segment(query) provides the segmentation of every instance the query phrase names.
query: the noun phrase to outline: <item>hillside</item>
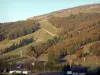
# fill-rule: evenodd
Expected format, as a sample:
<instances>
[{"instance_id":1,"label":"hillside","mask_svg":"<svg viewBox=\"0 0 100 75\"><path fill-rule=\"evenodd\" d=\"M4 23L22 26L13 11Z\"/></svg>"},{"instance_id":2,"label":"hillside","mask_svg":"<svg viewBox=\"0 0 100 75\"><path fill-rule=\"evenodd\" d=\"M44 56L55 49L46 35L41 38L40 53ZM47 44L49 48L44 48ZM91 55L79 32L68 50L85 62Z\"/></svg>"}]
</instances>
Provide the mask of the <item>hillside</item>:
<instances>
[{"instance_id":1,"label":"hillside","mask_svg":"<svg viewBox=\"0 0 100 75\"><path fill-rule=\"evenodd\" d=\"M41 64L39 64L39 61L46 61L48 70L54 66L49 67L51 66L48 65L56 64L56 68L69 61L72 60L76 63L76 62L80 63L81 59L83 61L84 58L92 57L97 56L96 58L97 58L100 56L99 50L100 36L100 4L93 4L89 5L85 5L67 9L65 9L57 11L42 15L29 18L25 20L21 21L12 22L4 23L0 23L0 58L7 61L7 62L17 64L21 62L24 64L27 64L24 62L29 61L36 62L36 65L40 65L41 67ZM87 62L83 62L82 65L88 66L90 66L85 63ZM61 60L65 60L65 62L61 62ZM98 59L98 63L100 60ZM75 57L75 58L72 57L76 56ZM92 61L94 60L89 60Z\"/></svg>"},{"instance_id":2,"label":"hillside","mask_svg":"<svg viewBox=\"0 0 100 75\"><path fill-rule=\"evenodd\" d=\"M93 4L80 6L75 7L67 9L63 9L58 11L50 12L52 13L45 14L38 16L34 16L27 19L30 19L39 20L39 21L44 19L48 19L48 18L53 16L56 17L61 17L68 16L72 14L77 14L82 12L83 13L100 13L100 4L99 3L97 4ZM85 11L84 12L84 10L85 10Z\"/></svg>"}]
</instances>

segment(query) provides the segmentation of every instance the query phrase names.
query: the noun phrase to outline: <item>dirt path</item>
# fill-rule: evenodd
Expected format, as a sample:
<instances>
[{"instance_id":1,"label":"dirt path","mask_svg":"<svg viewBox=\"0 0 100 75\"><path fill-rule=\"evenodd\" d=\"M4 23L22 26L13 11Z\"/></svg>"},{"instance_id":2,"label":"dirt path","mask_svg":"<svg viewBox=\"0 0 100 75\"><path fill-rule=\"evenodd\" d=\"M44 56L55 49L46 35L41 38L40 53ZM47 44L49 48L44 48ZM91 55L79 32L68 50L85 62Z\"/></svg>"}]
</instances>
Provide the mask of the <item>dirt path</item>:
<instances>
[{"instance_id":1,"label":"dirt path","mask_svg":"<svg viewBox=\"0 0 100 75\"><path fill-rule=\"evenodd\" d=\"M49 24L48 19L43 19L45 20L40 21L41 27L42 30L46 32L52 36L59 36L57 34L59 31L59 29L54 26L50 23Z\"/></svg>"},{"instance_id":2,"label":"dirt path","mask_svg":"<svg viewBox=\"0 0 100 75\"><path fill-rule=\"evenodd\" d=\"M49 31L45 29L41 29L45 31L52 36L56 36L54 34Z\"/></svg>"}]
</instances>

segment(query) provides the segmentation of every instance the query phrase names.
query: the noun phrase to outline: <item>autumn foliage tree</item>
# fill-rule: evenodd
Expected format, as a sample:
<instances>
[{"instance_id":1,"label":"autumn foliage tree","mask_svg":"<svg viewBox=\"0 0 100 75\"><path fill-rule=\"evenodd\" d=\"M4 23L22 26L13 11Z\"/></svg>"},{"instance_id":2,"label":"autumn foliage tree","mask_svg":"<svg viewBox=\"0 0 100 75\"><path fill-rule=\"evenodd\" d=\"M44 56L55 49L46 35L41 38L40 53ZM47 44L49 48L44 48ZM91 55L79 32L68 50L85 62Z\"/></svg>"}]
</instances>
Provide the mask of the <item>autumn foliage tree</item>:
<instances>
[{"instance_id":1,"label":"autumn foliage tree","mask_svg":"<svg viewBox=\"0 0 100 75\"><path fill-rule=\"evenodd\" d=\"M77 50L76 52L76 56L79 58L81 58L83 53L82 54L82 50Z\"/></svg>"},{"instance_id":2,"label":"autumn foliage tree","mask_svg":"<svg viewBox=\"0 0 100 75\"><path fill-rule=\"evenodd\" d=\"M98 56L100 55L100 42L97 42L93 44L89 49L90 52L95 55Z\"/></svg>"},{"instance_id":3,"label":"autumn foliage tree","mask_svg":"<svg viewBox=\"0 0 100 75\"><path fill-rule=\"evenodd\" d=\"M53 38L46 41L47 42L39 43L39 44L34 46L30 46L30 50L33 51L33 55L36 57L37 57L48 50L48 48L56 44L60 41L61 41L61 38L59 37L55 37Z\"/></svg>"}]
</instances>

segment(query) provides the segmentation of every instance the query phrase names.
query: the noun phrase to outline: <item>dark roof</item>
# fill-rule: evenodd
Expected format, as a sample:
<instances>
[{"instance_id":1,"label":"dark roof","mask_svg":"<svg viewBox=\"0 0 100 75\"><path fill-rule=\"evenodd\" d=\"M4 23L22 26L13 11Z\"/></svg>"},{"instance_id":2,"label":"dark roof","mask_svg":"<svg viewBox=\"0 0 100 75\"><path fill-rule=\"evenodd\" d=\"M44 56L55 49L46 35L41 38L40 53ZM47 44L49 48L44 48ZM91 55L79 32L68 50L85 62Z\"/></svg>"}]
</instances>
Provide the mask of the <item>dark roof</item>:
<instances>
[{"instance_id":1,"label":"dark roof","mask_svg":"<svg viewBox=\"0 0 100 75\"><path fill-rule=\"evenodd\" d=\"M87 68L86 67L78 66L74 66L73 68L72 66L72 71L75 72L86 72L87 70Z\"/></svg>"}]
</instances>

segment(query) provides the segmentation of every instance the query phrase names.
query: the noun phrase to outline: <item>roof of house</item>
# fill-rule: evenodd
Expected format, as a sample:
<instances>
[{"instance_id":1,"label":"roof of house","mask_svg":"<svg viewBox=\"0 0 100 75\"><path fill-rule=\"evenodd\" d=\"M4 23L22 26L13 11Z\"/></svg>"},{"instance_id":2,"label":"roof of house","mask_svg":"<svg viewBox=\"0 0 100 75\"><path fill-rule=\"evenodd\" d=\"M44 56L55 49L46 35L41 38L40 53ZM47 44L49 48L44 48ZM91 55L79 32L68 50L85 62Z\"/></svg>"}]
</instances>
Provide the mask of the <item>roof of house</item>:
<instances>
[{"instance_id":1,"label":"roof of house","mask_svg":"<svg viewBox=\"0 0 100 75\"><path fill-rule=\"evenodd\" d=\"M72 66L72 71L79 72L86 72L87 68L86 67L78 66L74 66L73 68Z\"/></svg>"}]
</instances>

